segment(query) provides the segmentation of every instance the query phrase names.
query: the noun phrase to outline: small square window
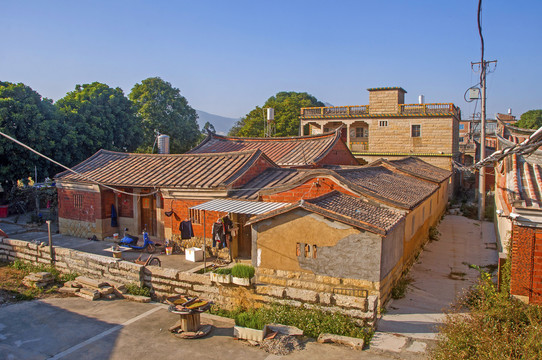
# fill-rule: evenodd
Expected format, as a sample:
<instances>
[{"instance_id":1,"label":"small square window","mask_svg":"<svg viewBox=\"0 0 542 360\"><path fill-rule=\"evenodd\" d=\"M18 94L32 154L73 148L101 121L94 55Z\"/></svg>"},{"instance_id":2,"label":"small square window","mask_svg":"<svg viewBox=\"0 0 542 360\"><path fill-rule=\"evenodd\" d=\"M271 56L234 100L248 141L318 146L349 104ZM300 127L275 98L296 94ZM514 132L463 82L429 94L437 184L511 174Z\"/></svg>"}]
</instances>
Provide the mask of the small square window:
<instances>
[{"instance_id":1,"label":"small square window","mask_svg":"<svg viewBox=\"0 0 542 360\"><path fill-rule=\"evenodd\" d=\"M421 137L421 125L411 125L411 137Z\"/></svg>"},{"instance_id":2,"label":"small square window","mask_svg":"<svg viewBox=\"0 0 542 360\"><path fill-rule=\"evenodd\" d=\"M459 130L464 130L464 124L459 124Z\"/></svg>"},{"instance_id":3,"label":"small square window","mask_svg":"<svg viewBox=\"0 0 542 360\"><path fill-rule=\"evenodd\" d=\"M386 120L380 120L379 122L379 126L382 127L387 127L388 125L388 121Z\"/></svg>"}]
</instances>

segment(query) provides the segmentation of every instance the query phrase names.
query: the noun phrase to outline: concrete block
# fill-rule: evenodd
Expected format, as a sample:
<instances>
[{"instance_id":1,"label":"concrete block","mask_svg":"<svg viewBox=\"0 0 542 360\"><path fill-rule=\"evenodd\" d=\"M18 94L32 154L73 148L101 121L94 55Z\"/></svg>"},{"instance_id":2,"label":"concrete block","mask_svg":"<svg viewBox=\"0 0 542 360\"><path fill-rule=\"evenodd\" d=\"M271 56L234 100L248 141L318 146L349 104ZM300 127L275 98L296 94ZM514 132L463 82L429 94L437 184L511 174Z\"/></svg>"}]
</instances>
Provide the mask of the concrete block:
<instances>
[{"instance_id":1,"label":"concrete block","mask_svg":"<svg viewBox=\"0 0 542 360\"><path fill-rule=\"evenodd\" d=\"M57 290L61 293L69 294L73 294L77 292L79 292L80 288L68 287L65 286L60 288Z\"/></svg>"},{"instance_id":2,"label":"concrete block","mask_svg":"<svg viewBox=\"0 0 542 360\"><path fill-rule=\"evenodd\" d=\"M215 286L210 286L194 285L193 287L193 291L200 292L202 293L202 295L213 293L218 294L219 292L219 288Z\"/></svg>"},{"instance_id":3,"label":"concrete block","mask_svg":"<svg viewBox=\"0 0 542 360\"><path fill-rule=\"evenodd\" d=\"M308 290L293 288L286 288L286 297L296 300L300 300L306 302L317 302L318 300L318 294L316 291Z\"/></svg>"},{"instance_id":4,"label":"concrete block","mask_svg":"<svg viewBox=\"0 0 542 360\"><path fill-rule=\"evenodd\" d=\"M256 294L268 295L279 298L284 298L285 296L285 292L286 288L281 286L267 285L255 285L255 290Z\"/></svg>"},{"instance_id":5,"label":"concrete block","mask_svg":"<svg viewBox=\"0 0 542 360\"><path fill-rule=\"evenodd\" d=\"M325 305L331 305L332 301L333 294L325 292L321 292L320 294L319 292L319 298L320 304Z\"/></svg>"},{"instance_id":6,"label":"concrete block","mask_svg":"<svg viewBox=\"0 0 542 360\"><path fill-rule=\"evenodd\" d=\"M86 286L94 288L100 288L105 286L109 286L107 282L102 280L97 280L84 276L80 276L75 279L75 281L76 281L84 287Z\"/></svg>"},{"instance_id":7,"label":"concrete block","mask_svg":"<svg viewBox=\"0 0 542 360\"><path fill-rule=\"evenodd\" d=\"M331 334L323 333L318 337L317 342L322 343L334 343L343 345L348 346L356 350L362 350L364 345L364 340L362 339L343 336Z\"/></svg>"},{"instance_id":8,"label":"concrete block","mask_svg":"<svg viewBox=\"0 0 542 360\"><path fill-rule=\"evenodd\" d=\"M363 311L367 311L367 299L363 297L359 297L343 295L339 294L333 294L333 298L336 305L343 308L352 308L359 309Z\"/></svg>"}]
</instances>

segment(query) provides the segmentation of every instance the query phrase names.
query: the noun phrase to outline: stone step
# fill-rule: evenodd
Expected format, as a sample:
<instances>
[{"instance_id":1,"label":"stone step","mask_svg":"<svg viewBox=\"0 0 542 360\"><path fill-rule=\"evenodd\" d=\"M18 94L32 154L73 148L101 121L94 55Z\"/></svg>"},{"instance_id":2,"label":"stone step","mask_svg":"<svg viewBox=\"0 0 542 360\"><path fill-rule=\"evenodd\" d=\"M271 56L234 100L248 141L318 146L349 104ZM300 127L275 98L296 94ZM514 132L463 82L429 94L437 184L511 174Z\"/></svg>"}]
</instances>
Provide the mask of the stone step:
<instances>
[{"instance_id":1,"label":"stone step","mask_svg":"<svg viewBox=\"0 0 542 360\"><path fill-rule=\"evenodd\" d=\"M84 276L80 276L75 279L75 280L84 287L87 287L99 289L99 288L110 285L105 281L92 279Z\"/></svg>"}]
</instances>

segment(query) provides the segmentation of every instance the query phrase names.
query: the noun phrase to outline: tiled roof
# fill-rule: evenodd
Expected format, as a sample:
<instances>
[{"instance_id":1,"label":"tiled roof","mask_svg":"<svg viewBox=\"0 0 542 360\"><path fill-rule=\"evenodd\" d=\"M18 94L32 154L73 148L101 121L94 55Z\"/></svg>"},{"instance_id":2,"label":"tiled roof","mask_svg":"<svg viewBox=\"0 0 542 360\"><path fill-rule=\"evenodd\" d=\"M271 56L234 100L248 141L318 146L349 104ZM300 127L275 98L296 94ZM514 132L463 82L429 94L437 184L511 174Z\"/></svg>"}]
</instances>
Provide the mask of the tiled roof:
<instances>
[{"instance_id":1,"label":"tiled roof","mask_svg":"<svg viewBox=\"0 0 542 360\"><path fill-rule=\"evenodd\" d=\"M299 185L308 179L323 176L334 178L339 183L355 193L375 198L405 209L411 209L424 200L438 189L438 185L397 171L391 170L383 166L359 166L355 167L342 167L330 169L268 169L247 183L240 190L233 190L233 197L243 199L256 199L259 192L273 193L285 191Z\"/></svg>"},{"instance_id":2,"label":"tiled roof","mask_svg":"<svg viewBox=\"0 0 542 360\"><path fill-rule=\"evenodd\" d=\"M438 185L397 172L395 172L383 166L365 166L358 169L348 169L336 170L335 172L360 191L368 196L372 196L378 199L387 200L400 207L411 209L427 198L438 189Z\"/></svg>"},{"instance_id":3,"label":"tiled roof","mask_svg":"<svg viewBox=\"0 0 542 360\"><path fill-rule=\"evenodd\" d=\"M435 166L428 163L418 158L414 157L407 157L402 159L396 160L390 160L389 162L394 165L401 170L414 176L415 176L439 183L448 179L452 174L452 172Z\"/></svg>"},{"instance_id":4,"label":"tiled roof","mask_svg":"<svg viewBox=\"0 0 542 360\"><path fill-rule=\"evenodd\" d=\"M247 171L254 162L264 154L258 150L226 153L208 154L143 154L123 153L101 150L72 169L102 184L112 186L139 187L196 188L223 188ZM60 181L93 182L66 170L55 177Z\"/></svg>"},{"instance_id":5,"label":"tiled roof","mask_svg":"<svg viewBox=\"0 0 542 360\"><path fill-rule=\"evenodd\" d=\"M338 131L312 136L288 137L260 138L249 138L231 137L214 134L209 134L207 138L199 145L190 151L191 154L201 153L230 152L257 149L261 150L274 162L280 166L303 166L315 164L325 156L340 139L340 133Z\"/></svg>"},{"instance_id":6,"label":"tiled roof","mask_svg":"<svg viewBox=\"0 0 542 360\"><path fill-rule=\"evenodd\" d=\"M405 217L399 212L378 205L367 200L343 194L337 191L333 191L320 197L299 202L295 204L251 218L248 224L252 224L268 218L300 208L304 209L353 226L365 230L382 235L386 235L396 225Z\"/></svg>"},{"instance_id":7,"label":"tiled roof","mask_svg":"<svg viewBox=\"0 0 542 360\"><path fill-rule=\"evenodd\" d=\"M505 159L507 172L506 186L505 190L508 196L510 204L521 207L541 209L542 205L542 169L539 164L532 161L527 161L524 157L514 154Z\"/></svg>"},{"instance_id":8,"label":"tiled roof","mask_svg":"<svg viewBox=\"0 0 542 360\"><path fill-rule=\"evenodd\" d=\"M242 188L229 190L232 198L245 199L258 199L258 192L262 190L271 189L285 185L297 183L296 182L307 173L294 169L278 168L269 168L245 184Z\"/></svg>"}]
</instances>

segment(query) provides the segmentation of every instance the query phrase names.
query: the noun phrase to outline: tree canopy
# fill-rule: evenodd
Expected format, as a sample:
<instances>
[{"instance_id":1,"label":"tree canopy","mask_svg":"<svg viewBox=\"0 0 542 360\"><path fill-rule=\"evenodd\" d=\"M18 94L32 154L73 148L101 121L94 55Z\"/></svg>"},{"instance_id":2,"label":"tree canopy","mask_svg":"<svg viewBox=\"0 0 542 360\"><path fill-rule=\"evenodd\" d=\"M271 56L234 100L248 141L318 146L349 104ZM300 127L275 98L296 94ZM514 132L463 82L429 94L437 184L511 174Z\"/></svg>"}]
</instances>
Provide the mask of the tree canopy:
<instances>
[{"instance_id":1,"label":"tree canopy","mask_svg":"<svg viewBox=\"0 0 542 360\"><path fill-rule=\"evenodd\" d=\"M201 136L197 122L197 116L196 112L192 107L188 105L188 101L180 94L180 90L158 77L144 79L141 83L136 84L129 95L130 100L134 103L143 128L143 141L139 150L148 150L153 146L155 139L155 131L165 134L170 136L170 149L171 153L182 153L192 148L199 140Z\"/></svg>"},{"instance_id":2,"label":"tree canopy","mask_svg":"<svg viewBox=\"0 0 542 360\"><path fill-rule=\"evenodd\" d=\"M77 85L74 90L58 101L56 105L66 125L74 130L76 139L73 144L75 151L71 151L72 157L68 163L72 165L86 159L100 149L104 149L123 152L135 150L141 143L141 125L135 115L135 110L132 104L120 88L112 88L105 84L97 82L91 84Z\"/></svg>"},{"instance_id":3,"label":"tree canopy","mask_svg":"<svg viewBox=\"0 0 542 360\"><path fill-rule=\"evenodd\" d=\"M21 83L0 82L0 131L16 139L40 152L61 162L66 161L68 157L66 149L72 134L62 126L57 112L51 100L47 99L42 99L41 95L29 87ZM60 168L8 139L0 136L0 182L5 185L14 185L17 179L27 178L34 175L36 166L39 177L53 176Z\"/></svg>"},{"instance_id":4,"label":"tree canopy","mask_svg":"<svg viewBox=\"0 0 542 360\"><path fill-rule=\"evenodd\" d=\"M275 114L275 136L295 136L299 134L300 114L301 107L321 107L325 106L322 102L318 101L315 97L305 92L287 92L283 91L278 93L267 100L262 107L258 106L238 121L236 123L229 132L230 136L251 137L264 137L264 127L266 123L266 113L264 109L269 107L274 108Z\"/></svg>"},{"instance_id":5,"label":"tree canopy","mask_svg":"<svg viewBox=\"0 0 542 360\"><path fill-rule=\"evenodd\" d=\"M542 109L537 110L530 110L522 114L519 121L516 122L515 126L522 128L533 129L537 129L542 127Z\"/></svg>"}]
</instances>

